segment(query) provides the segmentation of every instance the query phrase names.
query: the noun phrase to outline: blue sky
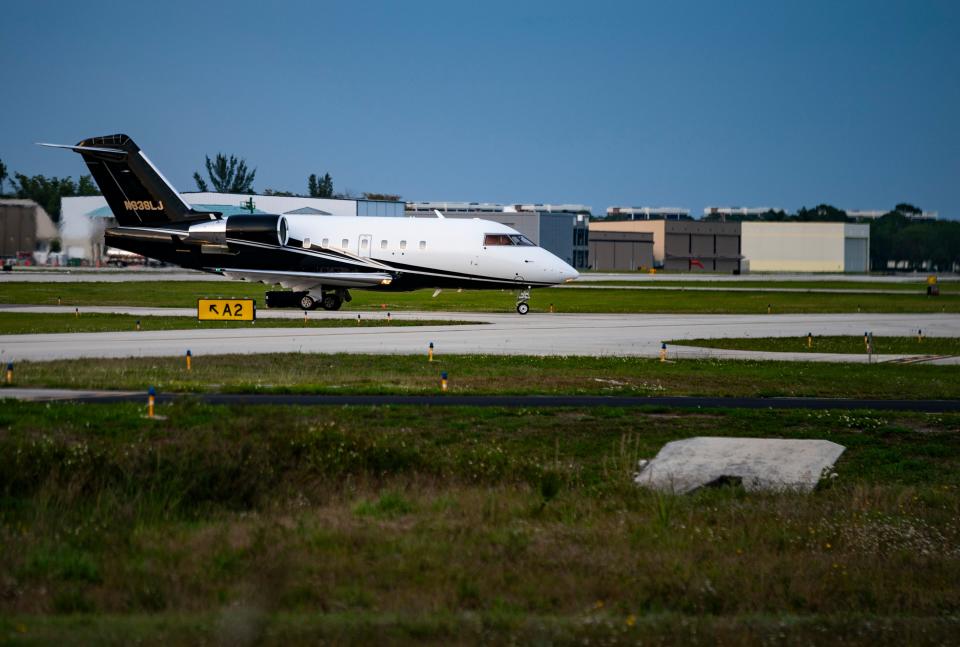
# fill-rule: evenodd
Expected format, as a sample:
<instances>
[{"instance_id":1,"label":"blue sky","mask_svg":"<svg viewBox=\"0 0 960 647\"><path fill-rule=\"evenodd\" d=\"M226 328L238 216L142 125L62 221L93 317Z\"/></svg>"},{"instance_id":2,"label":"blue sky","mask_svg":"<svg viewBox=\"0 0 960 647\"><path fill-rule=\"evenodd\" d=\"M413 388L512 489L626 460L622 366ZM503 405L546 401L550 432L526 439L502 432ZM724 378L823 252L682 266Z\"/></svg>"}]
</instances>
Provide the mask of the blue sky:
<instances>
[{"instance_id":1,"label":"blue sky","mask_svg":"<svg viewBox=\"0 0 960 647\"><path fill-rule=\"evenodd\" d=\"M87 136L125 132L133 137L180 190L193 190L192 172L202 166L204 154L234 152L258 168L256 187L305 192L307 175L329 171L338 190L389 192L414 200L587 203L599 214L609 205L683 206L699 214L705 205L776 206L790 210L824 201L845 208L888 208L903 200L957 219L960 210L960 2L936 1L550 2L277 2L4 2L0 65L3 90L0 157L13 171L77 176L87 171L77 155L32 146L37 141L73 143Z\"/></svg>"}]
</instances>

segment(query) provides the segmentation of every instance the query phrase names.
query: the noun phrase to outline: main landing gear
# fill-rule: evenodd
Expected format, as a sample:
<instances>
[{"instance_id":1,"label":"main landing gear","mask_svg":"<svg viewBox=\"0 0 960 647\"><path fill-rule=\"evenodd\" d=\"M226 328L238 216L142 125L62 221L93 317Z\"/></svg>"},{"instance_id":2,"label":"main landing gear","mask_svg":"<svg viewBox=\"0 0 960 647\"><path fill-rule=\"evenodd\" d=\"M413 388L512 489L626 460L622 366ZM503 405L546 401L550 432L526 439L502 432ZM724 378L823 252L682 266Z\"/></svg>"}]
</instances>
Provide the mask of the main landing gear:
<instances>
[{"instance_id":1,"label":"main landing gear","mask_svg":"<svg viewBox=\"0 0 960 647\"><path fill-rule=\"evenodd\" d=\"M313 310L319 307L329 311L339 310L344 302L353 300L348 290L340 288L335 290L321 290L321 295L319 299L314 298L308 291L291 292L283 291L267 291L266 296L267 307L280 308L287 307L305 310Z\"/></svg>"},{"instance_id":2,"label":"main landing gear","mask_svg":"<svg viewBox=\"0 0 960 647\"><path fill-rule=\"evenodd\" d=\"M327 292L323 294L321 301L321 305L324 310L333 311L339 310L344 300L337 292Z\"/></svg>"},{"instance_id":3,"label":"main landing gear","mask_svg":"<svg viewBox=\"0 0 960 647\"><path fill-rule=\"evenodd\" d=\"M528 289L518 291L516 309L519 315L526 315L529 311L529 307L528 302L530 298L530 290Z\"/></svg>"}]
</instances>

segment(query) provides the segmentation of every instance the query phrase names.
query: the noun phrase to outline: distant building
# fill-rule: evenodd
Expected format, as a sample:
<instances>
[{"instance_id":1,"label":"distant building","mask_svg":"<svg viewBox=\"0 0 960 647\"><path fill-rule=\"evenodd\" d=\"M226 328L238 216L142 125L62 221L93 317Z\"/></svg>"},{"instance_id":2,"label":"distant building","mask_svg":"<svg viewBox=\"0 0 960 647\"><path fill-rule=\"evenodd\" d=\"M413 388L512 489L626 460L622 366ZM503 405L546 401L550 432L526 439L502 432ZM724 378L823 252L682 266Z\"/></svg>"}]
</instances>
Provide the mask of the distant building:
<instances>
[{"instance_id":1,"label":"distant building","mask_svg":"<svg viewBox=\"0 0 960 647\"><path fill-rule=\"evenodd\" d=\"M436 217L435 211L439 211L447 218L478 218L500 223L512 227L575 268L584 269L589 268L588 227L590 206L579 204L510 204L463 202L407 202L406 215L416 217Z\"/></svg>"},{"instance_id":2,"label":"distant building","mask_svg":"<svg viewBox=\"0 0 960 647\"><path fill-rule=\"evenodd\" d=\"M251 194L229 194L209 192L190 192L180 194L185 201L198 210L219 212L226 216L247 213L263 213L289 215L297 215L371 217L402 217L404 213L404 202L356 199L316 198L293 196L271 196ZM83 259L93 263L104 261L103 230L116 224L111 210L102 196L63 198L61 204L61 230L64 250L69 258Z\"/></svg>"},{"instance_id":3,"label":"distant building","mask_svg":"<svg viewBox=\"0 0 960 647\"><path fill-rule=\"evenodd\" d=\"M524 212L557 213L591 214L592 210L591 206L580 204L553 204L531 203L524 204L510 203L453 202L439 201L425 201L423 202L406 202L406 209L409 215L425 213L438 210L445 214L450 213L498 213Z\"/></svg>"},{"instance_id":4,"label":"distant building","mask_svg":"<svg viewBox=\"0 0 960 647\"><path fill-rule=\"evenodd\" d=\"M676 207L632 207L612 206L607 208L606 213L606 217L611 220L691 220L690 210Z\"/></svg>"},{"instance_id":5,"label":"distant building","mask_svg":"<svg viewBox=\"0 0 960 647\"><path fill-rule=\"evenodd\" d=\"M728 216L761 216L773 212L782 212L783 210L778 207L715 207L711 206L703 209L703 215L705 218L710 217L719 217L722 219Z\"/></svg>"},{"instance_id":6,"label":"distant building","mask_svg":"<svg viewBox=\"0 0 960 647\"><path fill-rule=\"evenodd\" d=\"M846 212L848 217L861 221L869 221L878 219L891 212L888 210L847 210ZM934 211L924 211L919 213L909 212L899 212L904 216L912 220L931 221L938 220L938 212Z\"/></svg>"},{"instance_id":7,"label":"distant building","mask_svg":"<svg viewBox=\"0 0 960 647\"><path fill-rule=\"evenodd\" d=\"M740 223L707 222L688 220L638 220L614 221L598 220L590 223L591 238L598 232L647 232L653 234L653 265L667 270L680 271L705 271L728 272L739 271L741 258L740 245Z\"/></svg>"},{"instance_id":8,"label":"distant building","mask_svg":"<svg viewBox=\"0 0 960 647\"><path fill-rule=\"evenodd\" d=\"M744 270L767 272L867 272L869 268L870 225L838 222L742 222L741 227L741 247L744 258Z\"/></svg>"},{"instance_id":9,"label":"distant building","mask_svg":"<svg viewBox=\"0 0 960 647\"><path fill-rule=\"evenodd\" d=\"M43 207L34 201L26 199L0 199L0 258L15 258L19 255L34 255L46 257L51 242L58 237L58 229Z\"/></svg>"},{"instance_id":10,"label":"distant building","mask_svg":"<svg viewBox=\"0 0 960 647\"><path fill-rule=\"evenodd\" d=\"M625 232L615 231L591 231L589 238L589 254L591 269L598 271L640 271L652 268L654 264L653 258L654 236L652 232L629 231Z\"/></svg>"}]
</instances>

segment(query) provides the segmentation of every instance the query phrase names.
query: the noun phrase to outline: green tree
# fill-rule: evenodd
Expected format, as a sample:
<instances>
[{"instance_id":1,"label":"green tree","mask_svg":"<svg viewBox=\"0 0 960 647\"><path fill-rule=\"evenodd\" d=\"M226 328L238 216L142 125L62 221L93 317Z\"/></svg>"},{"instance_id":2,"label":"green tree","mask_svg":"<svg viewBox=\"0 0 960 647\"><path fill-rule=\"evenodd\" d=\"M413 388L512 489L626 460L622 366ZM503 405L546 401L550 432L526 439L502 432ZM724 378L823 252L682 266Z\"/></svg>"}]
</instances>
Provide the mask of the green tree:
<instances>
[{"instance_id":1,"label":"green tree","mask_svg":"<svg viewBox=\"0 0 960 647\"><path fill-rule=\"evenodd\" d=\"M245 159L237 159L234 155L226 156L219 152L213 161L206 155L205 164L210 182L216 192L225 193L254 193L253 184L255 177L256 169L248 170ZM194 179L199 191L208 191L208 185L198 172L194 172Z\"/></svg>"},{"instance_id":2,"label":"green tree","mask_svg":"<svg viewBox=\"0 0 960 647\"><path fill-rule=\"evenodd\" d=\"M399 201L402 196L394 194L376 193L371 193L365 192L363 194L363 198L368 200L385 201Z\"/></svg>"},{"instance_id":3,"label":"green tree","mask_svg":"<svg viewBox=\"0 0 960 647\"><path fill-rule=\"evenodd\" d=\"M85 175L80 177L77 188L77 196L89 196L100 195L102 194L90 175Z\"/></svg>"},{"instance_id":4,"label":"green tree","mask_svg":"<svg viewBox=\"0 0 960 647\"><path fill-rule=\"evenodd\" d=\"M870 246L871 266L872 270L887 270L889 261L906 262L906 269L927 269L939 271L952 271L960 261L960 223L948 221L915 221L908 218L899 209L890 212L870 224Z\"/></svg>"},{"instance_id":5,"label":"green tree","mask_svg":"<svg viewBox=\"0 0 960 647\"><path fill-rule=\"evenodd\" d=\"M870 223L870 246L871 268L876 271L882 271L887 269L888 261L905 260L897 255L896 242L898 234L908 223L908 219L902 214L896 211L892 211Z\"/></svg>"},{"instance_id":6,"label":"green tree","mask_svg":"<svg viewBox=\"0 0 960 647\"><path fill-rule=\"evenodd\" d=\"M81 176L79 183L75 183L71 177L62 178L39 175L29 176L19 173L15 173L12 183L17 198L33 200L42 206L55 222L59 222L61 211L61 198L68 197L100 194L90 176Z\"/></svg>"},{"instance_id":7,"label":"green tree","mask_svg":"<svg viewBox=\"0 0 960 647\"><path fill-rule=\"evenodd\" d=\"M895 211L904 214L921 214L922 210L914 205L907 203L900 203L895 206Z\"/></svg>"},{"instance_id":8,"label":"green tree","mask_svg":"<svg viewBox=\"0 0 960 647\"><path fill-rule=\"evenodd\" d=\"M3 186L8 176L8 171L6 166L1 159L0 162L0 196L3 196L4 194Z\"/></svg>"},{"instance_id":9,"label":"green tree","mask_svg":"<svg viewBox=\"0 0 960 647\"><path fill-rule=\"evenodd\" d=\"M831 205L827 204L821 204L811 209L801 207L796 214L797 220L802 221L831 222L843 222L848 219L846 212Z\"/></svg>"},{"instance_id":10,"label":"green tree","mask_svg":"<svg viewBox=\"0 0 960 647\"><path fill-rule=\"evenodd\" d=\"M321 179L315 174L311 174L308 179L308 193L310 197L319 198L329 198L333 197L333 183L332 178L329 173L325 173Z\"/></svg>"}]
</instances>

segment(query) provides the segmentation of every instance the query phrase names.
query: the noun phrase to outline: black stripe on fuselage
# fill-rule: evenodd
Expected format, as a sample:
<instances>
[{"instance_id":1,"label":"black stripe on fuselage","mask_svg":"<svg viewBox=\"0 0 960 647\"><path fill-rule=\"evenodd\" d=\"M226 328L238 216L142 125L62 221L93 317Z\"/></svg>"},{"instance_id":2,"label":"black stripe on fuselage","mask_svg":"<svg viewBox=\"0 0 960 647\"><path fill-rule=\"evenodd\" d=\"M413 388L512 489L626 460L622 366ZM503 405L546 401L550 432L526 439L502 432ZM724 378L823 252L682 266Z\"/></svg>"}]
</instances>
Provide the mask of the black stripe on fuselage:
<instances>
[{"instance_id":1,"label":"black stripe on fuselage","mask_svg":"<svg viewBox=\"0 0 960 647\"><path fill-rule=\"evenodd\" d=\"M387 271L396 274L396 280L387 286L376 286L370 289L389 291L407 291L424 288L511 289L530 287L546 287L554 284L546 282L506 279L396 262L384 262L345 254L323 247L322 251L232 239L227 240L231 254L201 253L200 246L179 240L174 231L148 233L149 228L141 228L141 238L135 228L117 228L106 232L107 245L188 268L206 271L217 271L224 266L238 269L284 271L314 273L320 276L325 272Z\"/></svg>"}]
</instances>

